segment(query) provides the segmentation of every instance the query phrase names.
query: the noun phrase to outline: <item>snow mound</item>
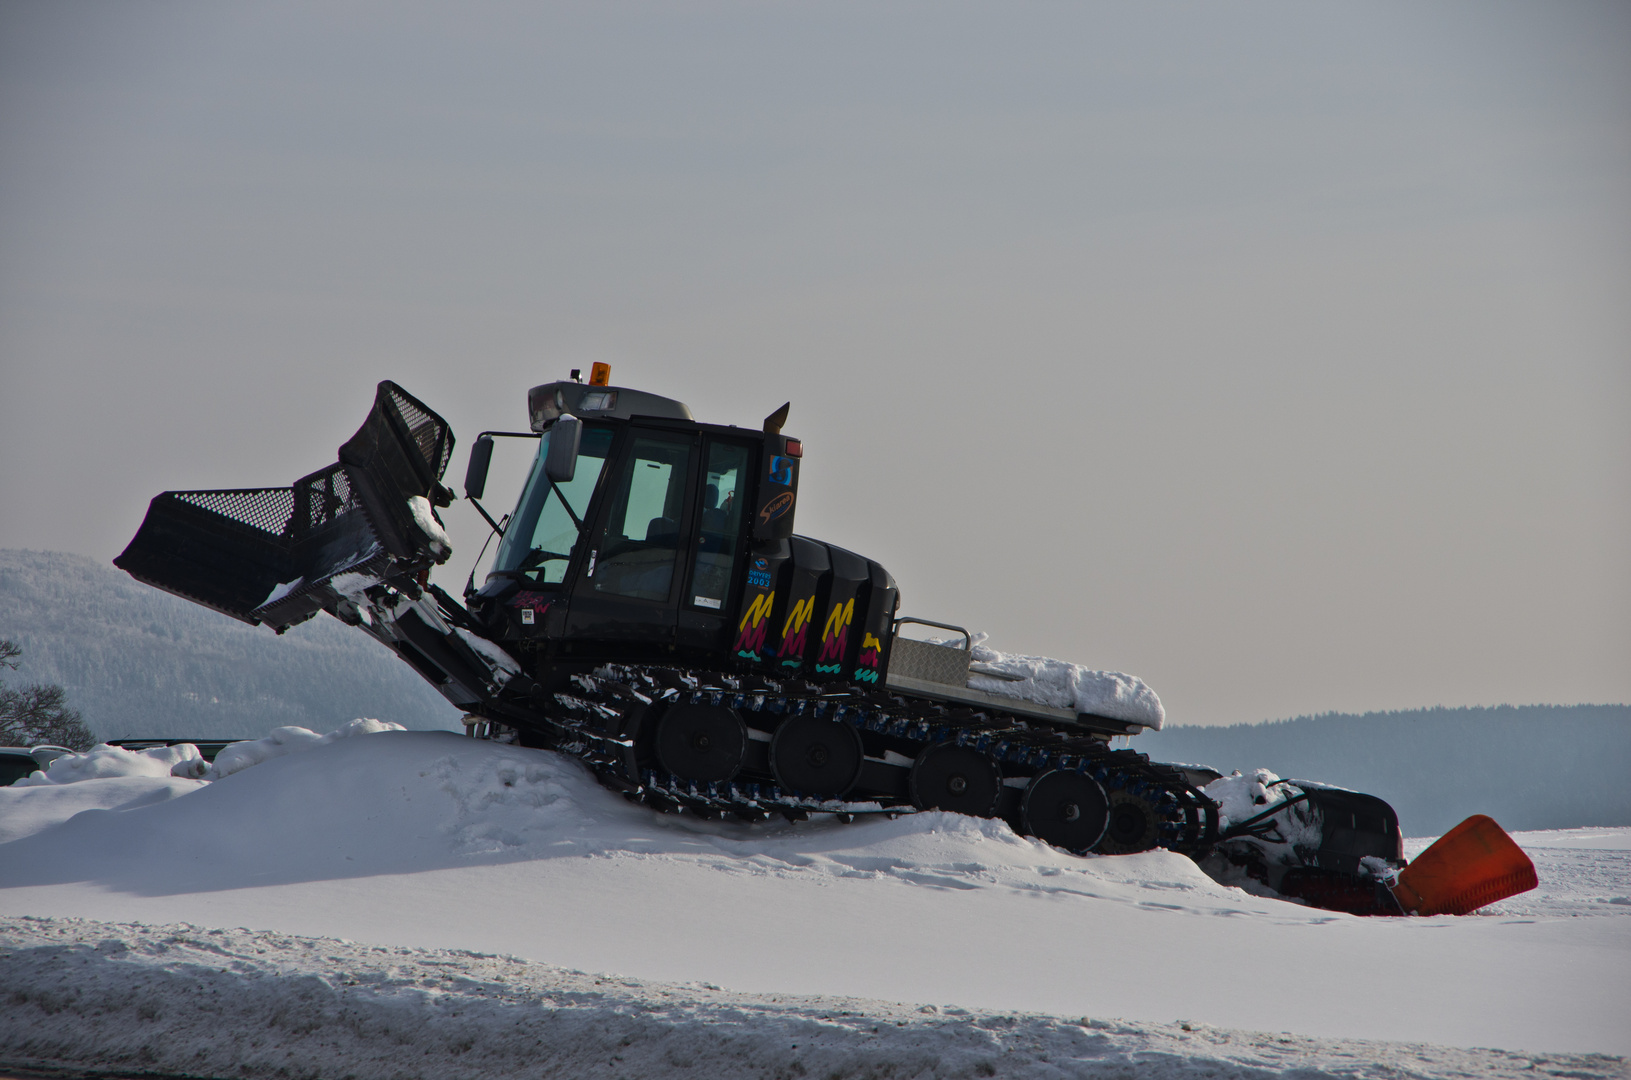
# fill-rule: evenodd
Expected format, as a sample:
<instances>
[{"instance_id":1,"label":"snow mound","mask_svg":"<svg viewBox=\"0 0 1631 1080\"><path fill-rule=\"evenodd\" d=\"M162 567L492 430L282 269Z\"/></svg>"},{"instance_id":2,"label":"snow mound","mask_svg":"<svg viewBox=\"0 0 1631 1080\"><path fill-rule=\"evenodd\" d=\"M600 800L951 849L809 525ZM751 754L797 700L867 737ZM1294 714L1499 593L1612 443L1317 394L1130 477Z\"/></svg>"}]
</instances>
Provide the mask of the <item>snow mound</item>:
<instances>
[{"instance_id":1,"label":"snow mound","mask_svg":"<svg viewBox=\"0 0 1631 1080\"><path fill-rule=\"evenodd\" d=\"M278 727L261 739L229 744L218 753L211 769L199 775L206 779L216 780L277 757L329 744L337 740L365 734L405 730L402 725L368 718L358 718L325 735L320 735L309 729L297 726Z\"/></svg>"},{"instance_id":2,"label":"snow mound","mask_svg":"<svg viewBox=\"0 0 1631 1080\"><path fill-rule=\"evenodd\" d=\"M45 771L38 771L15 782L12 787L21 787L66 784L119 777L143 777L201 779L209 767L195 746L187 744L133 751L106 744L99 744L86 753L62 755L52 760Z\"/></svg>"},{"instance_id":3,"label":"snow mound","mask_svg":"<svg viewBox=\"0 0 1631 1080\"><path fill-rule=\"evenodd\" d=\"M540 1076L705 1078L824 1077L834 1080L1003 1076L1054 1080L1136 1076L1149 1080L1250 1076L1266 1080L1350 1080L1357 1076L1522 1078L1564 1075L1584 1080L1624 1076L1624 1060L1593 1055L1542 1055L1252 1033L1187 1022L1159 1024L894 1003L848 997L741 994L710 986L598 977L503 955L366 946L344 941L260 932L23 918L0 921L0 976L10 1000L0 1015L0 1062L13 1067L42 1066L253 1078L299 1076L503 1078Z\"/></svg>"},{"instance_id":4,"label":"snow mound","mask_svg":"<svg viewBox=\"0 0 1631 1080\"><path fill-rule=\"evenodd\" d=\"M121 811L137 809L188 794L207 786L204 781L167 776L121 776L86 780L69 784L25 784L21 781L7 787L0 787L0 844L36 834L86 811Z\"/></svg>"},{"instance_id":5,"label":"snow mound","mask_svg":"<svg viewBox=\"0 0 1631 1080\"><path fill-rule=\"evenodd\" d=\"M444 732L390 731L365 739L332 736L367 731L376 721L358 721L329 736L283 734L226 748L216 762L243 747L217 779L184 799L147 807L141 814L81 815L9 848L8 884L89 879L141 893L174 891L179 886L231 889L269 883L588 858L694 865L734 879L882 881L956 891L1015 887L1116 896L1135 905L1161 889L1205 905L1233 906L1236 892L1214 884L1187 858L1165 850L1114 858L1080 858L1016 834L1002 821L935 812L866 819L846 825L827 815L805 822L736 823L654 813L601 787L581 763L549 752L497 744Z\"/></svg>"}]
</instances>

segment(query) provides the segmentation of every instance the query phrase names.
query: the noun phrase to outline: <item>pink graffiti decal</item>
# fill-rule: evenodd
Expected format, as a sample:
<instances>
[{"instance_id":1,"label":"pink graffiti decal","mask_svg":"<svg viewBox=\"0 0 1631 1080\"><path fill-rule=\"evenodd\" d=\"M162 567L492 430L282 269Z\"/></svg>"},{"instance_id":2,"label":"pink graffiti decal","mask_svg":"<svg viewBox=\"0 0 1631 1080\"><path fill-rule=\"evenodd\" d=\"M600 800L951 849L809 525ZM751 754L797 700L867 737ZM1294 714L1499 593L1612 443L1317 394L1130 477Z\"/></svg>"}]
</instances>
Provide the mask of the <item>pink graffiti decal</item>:
<instances>
[{"instance_id":1,"label":"pink graffiti decal","mask_svg":"<svg viewBox=\"0 0 1631 1080\"><path fill-rule=\"evenodd\" d=\"M794 661L791 666L797 666L797 661L805 654L807 635L814 609L814 596L794 602L784 626L781 645L777 654L778 658Z\"/></svg>"},{"instance_id":2,"label":"pink graffiti decal","mask_svg":"<svg viewBox=\"0 0 1631 1080\"><path fill-rule=\"evenodd\" d=\"M836 673L841 670L841 661L847 646L847 633L853 618L854 601L853 597L846 602L834 604L824 627L820 653L817 660L816 671L822 673Z\"/></svg>"},{"instance_id":3,"label":"pink graffiti decal","mask_svg":"<svg viewBox=\"0 0 1631 1080\"><path fill-rule=\"evenodd\" d=\"M750 607L744 615L739 626L739 635L734 647L738 657L745 659L758 659L766 640L774 593L768 592L755 596Z\"/></svg>"}]
</instances>

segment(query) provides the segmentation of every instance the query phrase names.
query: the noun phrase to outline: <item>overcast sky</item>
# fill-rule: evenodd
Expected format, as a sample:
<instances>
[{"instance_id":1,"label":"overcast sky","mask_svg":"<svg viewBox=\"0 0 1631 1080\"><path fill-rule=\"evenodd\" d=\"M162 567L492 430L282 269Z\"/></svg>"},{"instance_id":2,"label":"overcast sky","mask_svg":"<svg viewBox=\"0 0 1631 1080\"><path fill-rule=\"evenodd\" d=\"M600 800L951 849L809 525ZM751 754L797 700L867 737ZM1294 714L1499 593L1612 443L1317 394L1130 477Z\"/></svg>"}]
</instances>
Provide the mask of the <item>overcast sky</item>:
<instances>
[{"instance_id":1,"label":"overcast sky","mask_svg":"<svg viewBox=\"0 0 1631 1080\"><path fill-rule=\"evenodd\" d=\"M0 545L117 555L160 490L282 484L329 462L389 377L444 413L466 445L479 429L524 426L526 388L605 359L618 382L682 398L701 419L751 425L790 398L789 431L807 442L799 530L878 558L901 581L905 612L988 630L995 646L1141 674L1178 723L1241 722L1331 710L1631 700L1631 3L551 5L0 3ZM457 589L484 537L472 508L448 512L458 550L440 580Z\"/></svg>"}]
</instances>

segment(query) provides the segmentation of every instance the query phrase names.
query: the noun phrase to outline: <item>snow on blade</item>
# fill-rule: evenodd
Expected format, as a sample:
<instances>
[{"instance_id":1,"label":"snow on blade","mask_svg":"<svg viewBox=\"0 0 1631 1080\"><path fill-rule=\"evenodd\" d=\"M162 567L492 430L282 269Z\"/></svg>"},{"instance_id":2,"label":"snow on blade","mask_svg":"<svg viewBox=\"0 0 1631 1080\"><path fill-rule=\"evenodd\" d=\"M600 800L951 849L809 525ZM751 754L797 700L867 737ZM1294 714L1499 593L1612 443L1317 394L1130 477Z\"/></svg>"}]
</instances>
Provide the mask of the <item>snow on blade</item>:
<instances>
[{"instance_id":1,"label":"snow on blade","mask_svg":"<svg viewBox=\"0 0 1631 1080\"><path fill-rule=\"evenodd\" d=\"M204 930L188 925L144 926L45 918L0 919L0 982L8 988L8 1008L0 1012L0 1063L15 1067L48 1066L254 1078L308 1075L377 1078L652 1077L730 1080L765 1077L1138 1077L1149 1080L1234 1076L1323 1080L1373 1074L1411 1078L1568 1076L1586 1080L1624 1076L1623 1060L1592 1055L1543 1055L1241 1032L1185 1022L1160 1024L902 1004L856 998L732 993L716 987L594 976L503 955L384 947L247 930Z\"/></svg>"},{"instance_id":2,"label":"snow on blade","mask_svg":"<svg viewBox=\"0 0 1631 1080\"><path fill-rule=\"evenodd\" d=\"M1164 709L1156 693L1138 677L1119 672L1101 671L1051 658L998 652L984 644L988 635L979 632L973 636L972 661L1008 677L972 672L968 681L969 687L1000 696L1020 699L1138 724L1159 731L1164 720Z\"/></svg>"},{"instance_id":3,"label":"snow on blade","mask_svg":"<svg viewBox=\"0 0 1631 1080\"><path fill-rule=\"evenodd\" d=\"M281 583L275 586L259 606L264 607L287 597L305 584L305 578L301 576L289 582Z\"/></svg>"},{"instance_id":4,"label":"snow on blade","mask_svg":"<svg viewBox=\"0 0 1631 1080\"><path fill-rule=\"evenodd\" d=\"M356 572L345 572L337 575L328 582L329 586L338 594L354 600L359 600L367 588L379 583L379 578L375 576ZM375 550L379 549L376 543Z\"/></svg>"},{"instance_id":5,"label":"snow on blade","mask_svg":"<svg viewBox=\"0 0 1631 1080\"><path fill-rule=\"evenodd\" d=\"M309 729L297 726L278 727L261 739L229 744L217 754L213 766L203 776L207 779L219 779L273 758L327 744L343 738L380 732L405 730L402 725L368 718L360 718L351 721L336 730L321 736Z\"/></svg>"},{"instance_id":6,"label":"snow on blade","mask_svg":"<svg viewBox=\"0 0 1631 1080\"><path fill-rule=\"evenodd\" d=\"M454 627L455 633L480 656L487 661L492 671L495 682L501 687L505 685L515 676L521 673L521 667L509 654L496 644L461 627Z\"/></svg>"},{"instance_id":7,"label":"snow on blade","mask_svg":"<svg viewBox=\"0 0 1631 1080\"><path fill-rule=\"evenodd\" d=\"M423 496L410 496L407 502L416 524L428 539L432 554L440 560L451 554L452 548L450 539L436 518L430 502Z\"/></svg>"}]
</instances>

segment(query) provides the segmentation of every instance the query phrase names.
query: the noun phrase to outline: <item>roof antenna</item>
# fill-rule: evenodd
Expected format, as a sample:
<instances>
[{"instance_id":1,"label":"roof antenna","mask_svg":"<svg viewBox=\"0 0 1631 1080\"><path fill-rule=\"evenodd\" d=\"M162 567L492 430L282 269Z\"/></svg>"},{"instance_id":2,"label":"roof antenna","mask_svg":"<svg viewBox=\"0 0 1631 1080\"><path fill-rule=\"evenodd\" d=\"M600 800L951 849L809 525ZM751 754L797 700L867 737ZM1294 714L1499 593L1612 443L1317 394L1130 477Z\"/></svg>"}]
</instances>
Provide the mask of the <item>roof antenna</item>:
<instances>
[{"instance_id":1,"label":"roof antenna","mask_svg":"<svg viewBox=\"0 0 1631 1080\"><path fill-rule=\"evenodd\" d=\"M771 435L779 435L788 417L790 410L790 402L787 402L764 419L763 425L764 433Z\"/></svg>"}]
</instances>

